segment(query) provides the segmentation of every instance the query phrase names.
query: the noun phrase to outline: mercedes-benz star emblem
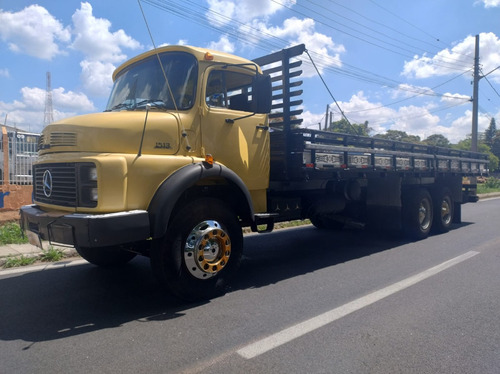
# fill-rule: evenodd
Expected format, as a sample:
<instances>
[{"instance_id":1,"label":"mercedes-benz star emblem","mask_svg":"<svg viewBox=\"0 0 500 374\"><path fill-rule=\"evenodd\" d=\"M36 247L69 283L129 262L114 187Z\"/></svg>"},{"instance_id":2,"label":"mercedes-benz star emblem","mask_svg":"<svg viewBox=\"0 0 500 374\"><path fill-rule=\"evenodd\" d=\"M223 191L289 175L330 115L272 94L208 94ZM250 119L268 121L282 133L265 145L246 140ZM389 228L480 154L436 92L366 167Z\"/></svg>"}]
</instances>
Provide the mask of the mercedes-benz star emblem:
<instances>
[{"instance_id":1,"label":"mercedes-benz star emblem","mask_svg":"<svg viewBox=\"0 0 500 374\"><path fill-rule=\"evenodd\" d=\"M52 176L50 171L48 170L46 170L43 175L43 190L44 194L46 197L50 197L52 193L53 185Z\"/></svg>"}]
</instances>

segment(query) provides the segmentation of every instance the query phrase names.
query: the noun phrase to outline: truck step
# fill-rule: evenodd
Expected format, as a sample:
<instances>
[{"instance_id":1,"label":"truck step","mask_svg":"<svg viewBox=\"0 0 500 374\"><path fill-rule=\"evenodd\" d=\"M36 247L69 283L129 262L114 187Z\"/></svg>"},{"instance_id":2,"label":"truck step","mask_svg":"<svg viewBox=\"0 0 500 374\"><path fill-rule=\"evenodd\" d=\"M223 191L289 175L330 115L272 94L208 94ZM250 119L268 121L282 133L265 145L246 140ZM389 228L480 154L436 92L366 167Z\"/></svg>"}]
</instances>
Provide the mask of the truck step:
<instances>
[{"instance_id":1,"label":"truck step","mask_svg":"<svg viewBox=\"0 0 500 374\"><path fill-rule=\"evenodd\" d=\"M257 213L259 214L255 214L255 218L253 223L252 224L251 228L253 232L262 233L268 233L273 231L274 227L274 221L275 217L279 217L277 213ZM261 225L266 225L266 229L259 229L260 224Z\"/></svg>"}]
</instances>

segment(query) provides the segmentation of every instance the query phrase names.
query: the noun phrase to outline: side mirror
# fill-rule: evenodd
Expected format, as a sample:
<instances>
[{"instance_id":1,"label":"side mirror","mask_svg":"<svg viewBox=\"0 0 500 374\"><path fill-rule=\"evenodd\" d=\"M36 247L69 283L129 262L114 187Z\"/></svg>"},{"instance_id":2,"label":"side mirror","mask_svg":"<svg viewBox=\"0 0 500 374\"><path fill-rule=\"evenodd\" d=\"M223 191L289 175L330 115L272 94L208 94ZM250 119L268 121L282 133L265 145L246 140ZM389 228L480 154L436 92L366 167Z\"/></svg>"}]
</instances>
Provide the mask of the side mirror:
<instances>
[{"instance_id":1,"label":"side mirror","mask_svg":"<svg viewBox=\"0 0 500 374\"><path fill-rule=\"evenodd\" d=\"M253 78L252 91L252 110L254 113L265 114L270 113L271 109L272 101L272 90L271 77L268 75L258 74Z\"/></svg>"}]
</instances>

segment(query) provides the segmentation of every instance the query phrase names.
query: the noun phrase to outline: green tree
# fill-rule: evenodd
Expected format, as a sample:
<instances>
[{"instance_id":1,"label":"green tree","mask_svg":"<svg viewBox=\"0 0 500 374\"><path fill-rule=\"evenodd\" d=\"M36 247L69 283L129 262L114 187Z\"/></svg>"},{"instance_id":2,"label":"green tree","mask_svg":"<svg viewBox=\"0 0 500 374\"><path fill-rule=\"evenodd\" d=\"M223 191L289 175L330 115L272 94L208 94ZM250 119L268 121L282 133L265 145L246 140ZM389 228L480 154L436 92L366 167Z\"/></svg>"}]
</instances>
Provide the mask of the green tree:
<instances>
[{"instance_id":1,"label":"green tree","mask_svg":"<svg viewBox=\"0 0 500 374\"><path fill-rule=\"evenodd\" d=\"M482 153L487 153L489 157L489 170L494 171L498 170L500 161L499 157L492 151L489 146L482 142L478 143L478 151ZM453 145L453 149L454 148L462 150L467 150L467 151L471 149L471 138L469 137L460 141L455 145ZM499 138L499 145L500 147L500 135Z\"/></svg>"},{"instance_id":2,"label":"green tree","mask_svg":"<svg viewBox=\"0 0 500 374\"><path fill-rule=\"evenodd\" d=\"M491 147L492 147L495 138L497 134L497 131L495 118L492 118L489 126L485 131L484 136L484 140L487 145Z\"/></svg>"},{"instance_id":3,"label":"green tree","mask_svg":"<svg viewBox=\"0 0 500 374\"><path fill-rule=\"evenodd\" d=\"M500 132L496 132L498 133L493 137L490 148L492 153L496 156L500 158Z\"/></svg>"},{"instance_id":4,"label":"green tree","mask_svg":"<svg viewBox=\"0 0 500 374\"><path fill-rule=\"evenodd\" d=\"M416 143L420 143L421 141L420 137L415 135L408 135L406 132L398 130L387 130L385 134L378 134L374 136L378 138L393 140L396 141L407 142Z\"/></svg>"},{"instance_id":5,"label":"green tree","mask_svg":"<svg viewBox=\"0 0 500 374\"><path fill-rule=\"evenodd\" d=\"M356 135L369 136L369 133L371 130L368 125L368 121L366 121L362 124L350 123L345 119L343 119L331 123L327 130L327 131L343 133L344 134L351 134Z\"/></svg>"},{"instance_id":6,"label":"green tree","mask_svg":"<svg viewBox=\"0 0 500 374\"><path fill-rule=\"evenodd\" d=\"M450 141L443 135L439 134L433 134L426 138L423 142L423 143L434 146L445 147L450 147L451 145Z\"/></svg>"}]
</instances>

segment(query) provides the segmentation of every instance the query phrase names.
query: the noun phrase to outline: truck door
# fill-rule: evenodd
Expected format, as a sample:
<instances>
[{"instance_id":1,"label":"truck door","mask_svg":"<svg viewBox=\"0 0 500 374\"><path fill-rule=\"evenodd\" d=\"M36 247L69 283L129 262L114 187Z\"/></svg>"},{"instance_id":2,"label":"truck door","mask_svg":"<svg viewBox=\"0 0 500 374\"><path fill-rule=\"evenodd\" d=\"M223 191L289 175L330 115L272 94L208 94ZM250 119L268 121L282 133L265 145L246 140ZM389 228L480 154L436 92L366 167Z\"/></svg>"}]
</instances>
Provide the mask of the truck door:
<instances>
[{"instance_id":1,"label":"truck door","mask_svg":"<svg viewBox=\"0 0 500 374\"><path fill-rule=\"evenodd\" d=\"M254 71L248 69L229 67L214 67L205 74L205 109L201 124L202 144L206 154L212 154L215 160L231 169L240 176L252 195L256 211L265 211L265 194L268 187L270 158L269 145L269 132L267 126L267 116L263 114L252 115L251 103L252 99L252 79L254 75Z\"/></svg>"}]
</instances>

